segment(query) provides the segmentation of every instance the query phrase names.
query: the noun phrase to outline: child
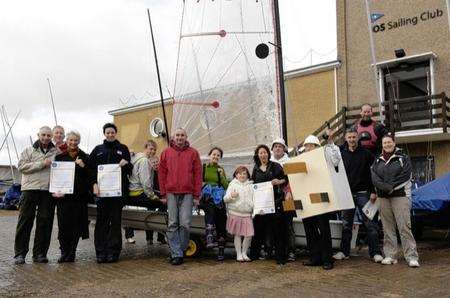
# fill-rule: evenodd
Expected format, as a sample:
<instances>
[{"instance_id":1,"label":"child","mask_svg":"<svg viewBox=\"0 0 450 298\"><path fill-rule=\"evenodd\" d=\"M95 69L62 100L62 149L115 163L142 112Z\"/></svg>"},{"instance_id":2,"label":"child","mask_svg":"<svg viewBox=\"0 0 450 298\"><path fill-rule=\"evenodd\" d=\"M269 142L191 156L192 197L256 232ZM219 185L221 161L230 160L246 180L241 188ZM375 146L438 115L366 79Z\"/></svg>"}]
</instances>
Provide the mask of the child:
<instances>
[{"instance_id":1,"label":"child","mask_svg":"<svg viewBox=\"0 0 450 298\"><path fill-rule=\"evenodd\" d=\"M228 215L226 227L228 232L234 236L234 243L237 256L237 261L251 261L247 254L247 250L249 249L254 231L252 218L253 204L253 190L251 181L249 181L250 174L247 168L243 166L239 166L234 173L234 179L230 182L223 200L226 203ZM242 242L242 236L244 237Z\"/></svg>"}]
</instances>

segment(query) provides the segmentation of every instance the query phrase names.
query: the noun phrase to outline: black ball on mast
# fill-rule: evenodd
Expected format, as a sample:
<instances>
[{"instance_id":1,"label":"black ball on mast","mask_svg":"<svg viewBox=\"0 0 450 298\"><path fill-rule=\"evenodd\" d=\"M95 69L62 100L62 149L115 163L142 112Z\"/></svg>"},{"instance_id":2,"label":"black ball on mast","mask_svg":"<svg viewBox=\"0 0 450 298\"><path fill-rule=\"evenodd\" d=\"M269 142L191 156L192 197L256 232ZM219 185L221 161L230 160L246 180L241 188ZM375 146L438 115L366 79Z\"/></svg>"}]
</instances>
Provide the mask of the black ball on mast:
<instances>
[{"instance_id":1,"label":"black ball on mast","mask_svg":"<svg viewBox=\"0 0 450 298\"><path fill-rule=\"evenodd\" d=\"M267 44L263 43L262 43L258 45L255 50L255 53L258 58L263 59L267 58L269 54L269 48Z\"/></svg>"}]
</instances>

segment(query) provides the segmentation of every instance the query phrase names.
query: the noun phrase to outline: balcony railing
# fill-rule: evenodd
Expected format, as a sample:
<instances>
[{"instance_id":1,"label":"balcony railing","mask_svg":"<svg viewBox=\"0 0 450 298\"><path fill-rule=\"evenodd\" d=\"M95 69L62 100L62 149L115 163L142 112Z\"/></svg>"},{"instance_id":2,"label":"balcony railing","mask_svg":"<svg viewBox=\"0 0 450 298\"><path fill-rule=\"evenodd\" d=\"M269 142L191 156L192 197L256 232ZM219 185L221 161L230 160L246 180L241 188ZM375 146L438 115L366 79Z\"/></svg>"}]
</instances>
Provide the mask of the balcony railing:
<instances>
[{"instance_id":1,"label":"balcony railing","mask_svg":"<svg viewBox=\"0 0 450 298\"><path fill-rule=\"evenodd\" d=\"M383 121L385 125L392 134L401 132L425 129L442 128L442 133L447 133L449 128L450 118L450 100L444 92L436 95L398 99L386 101L381 103L382 109ZM337 144L343 143L346 129L354 125L355 121L360 118L360 114L361 106L356 106L352 107L343 107L338 113L328 120L316 130L312 134L320 138L323 145L326 141L323 137L327 129L329 128L335 131L334 139ZM373 106L373 119L381 122L379 106ZM302 143L297 146L299 148L304 144Z\"/></svg>"}]
</instances>

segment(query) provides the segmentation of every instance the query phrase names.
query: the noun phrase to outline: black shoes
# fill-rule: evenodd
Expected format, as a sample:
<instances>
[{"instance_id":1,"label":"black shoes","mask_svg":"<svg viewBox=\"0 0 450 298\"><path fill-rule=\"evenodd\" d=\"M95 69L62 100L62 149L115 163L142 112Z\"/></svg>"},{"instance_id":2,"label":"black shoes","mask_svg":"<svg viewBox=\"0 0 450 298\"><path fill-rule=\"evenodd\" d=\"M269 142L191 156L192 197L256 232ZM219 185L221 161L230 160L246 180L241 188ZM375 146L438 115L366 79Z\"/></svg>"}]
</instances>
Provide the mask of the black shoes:
<instances>
[{"instance_id":1,"label":"black shoes","mask_svg":"<svg viewBox=\"0 0 450 298\"><path fill-rule=\"evenodd\" d=\"M183 258L181 257L174 257L176 258L172 258L171 263L171 264L176 266L179 265L183 264Z\"/></svg>"},{"instance_id":2,"label":"black shoes","mask_svg":"<svg viewBox=\"0 0 450 298\"><path fill-rule=\"evenodd\" d=\"M327 262L325 263L324 263L322 267L323 267L324 270L330 270L334 268L334 266L332 262Z\"/></svg>"},{"instance_id":3,"label":"black shoes","mask_svg":"<svg viewBox=\"0 0 450 298\"><path fill-rule=\"evenodd\" d=\"M322 263L318 262L316 262L309 260L307 260L302 263L304 267L305 266L322 266Z\"/></svg>"},{"instance_id":4,"label":"black shoes","mask_svg":"<svg viewBox=\"0 0 450 298\"><path fill-rule=\"evenodd\" d=\"M48 263L48 258L46 256L42 255L37 255L39 256L33 257L33 262L36 263Z\"/></svg>"},{"instance_id":5,"label":"black shoes","mask_svg":"<svg viewBox=\"0 0 450 298\"><path fill-rule=\"evenodd\" d=\"M25 264L25 256L19 255L15 257L14 258L14 264L16 265L20 265Z\"/></svg>"},{"instance_id":6,"label":"black shoes","mask_svg":"<svg viewBox=\"0 0 450 298\"><path fill-rule=\"evenodd\" d=\"M97 256L97 263L106 263L107 261L107 260L106 256Z\"/></svg>"},{"instance_id":7,"label":"black shoes","mask_svg":"<svg viewBox=\"0 0 450 298\"><path fill-rule=\"evenodd\" d=\"M119 256L115 255L110 255L112 256L108 256L107 259L107 263L114 263L118 262L119 258Z\"/></svg>"}]
</instances>

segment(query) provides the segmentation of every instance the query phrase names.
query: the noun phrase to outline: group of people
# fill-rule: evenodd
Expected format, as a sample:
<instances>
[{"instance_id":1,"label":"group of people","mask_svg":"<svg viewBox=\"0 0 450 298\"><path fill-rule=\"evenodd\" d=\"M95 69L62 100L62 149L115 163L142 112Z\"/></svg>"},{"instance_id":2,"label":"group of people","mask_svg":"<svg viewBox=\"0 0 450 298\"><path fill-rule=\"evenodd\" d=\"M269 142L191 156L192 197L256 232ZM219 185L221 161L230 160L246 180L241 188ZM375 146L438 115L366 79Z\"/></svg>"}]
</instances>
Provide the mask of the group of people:
<instances>
[{"instance_id":1,"label":"group of people","mask_svg":"<svg viewBox=\"0 0 450 298\"><path fill-rule=\"evenodd\" d=\"M118 262L122 247L122 235L121 218L123 205L137 205L146 207L150 210L168 210L167 240L170 251L170 264L181 265L189 242L189 232L194 204L205 211L205 242L207 248L217 248L217 260L222 262L228 234L233 235L237 261L243 262L274 257L279 265L295 259L295 235L293 227L296 211L284 210L285 202L293 199L288 180L282 165L289 160L284 139L274 140L271 147L258 144L253 155L254 166L251 172L245 165L237 167L230 182L220 161L224 153L220 147L210 149L208 163L202 164L199 153L188 143L186 131L182 128L176 129L167 148L157 157L157 144L152 140L145 142L142 153L134 153L116 139L117 127L110 122L103 126L104 141L88 155L79 148L80 134L71 130L66 136L61 125L51 129L45 126L39 130L37 142L22 152L18 166L22 174L22 196L15 240L15 264L23 264L27 255L31 231L36 216L36 232L33 250L33 262L48 263L47 254L50 243L54 214L56 206L61 255L58 263L75 261L78 241L89 237L87 209L88 198L94 196L97 207L94 241L98 264ZM340 212L343 224L341 250L333 256L329 221L331 214L323 214L303 219L310 258L303 264L307 266L322 266L325 270L333 269L334 260L349 259L353 223L356 211L366 229L370 258L383 264L395 264L397 260L397 243L396 228L398 228L406 260L411 267L419 267L416 245L411 230L410 210L411 206L410 194L411 164L409 158L395 146L395 140L380 123L372 120L372 107L363 104L360 120L345 133L345 143L339 147L333 143L333 133L329 131L325 151L327 160L335 166L343 161L356 208ZM53 161L68 161L76 163L73 194L49 193L50 168ZM99 166L116 163L121 169L121 194L116 197L103 197L98 185L97 174ZM253 214L253 184L270 182L273 188L275 211L270 214ZM378 219L369 219L362 210L368 201L380 201L379 211L384 231L383 258L379 242ZM321 146L320 140L314 136L308 136L303 143L302 152L309 152ZM133 230L126 227L126 238L132 243ZM152 243L153 231L147 231L147 242ZM163 234L158 234L158 241L165 241Z\"/></svg>"}]
</instances>

